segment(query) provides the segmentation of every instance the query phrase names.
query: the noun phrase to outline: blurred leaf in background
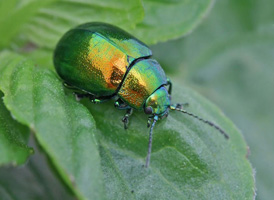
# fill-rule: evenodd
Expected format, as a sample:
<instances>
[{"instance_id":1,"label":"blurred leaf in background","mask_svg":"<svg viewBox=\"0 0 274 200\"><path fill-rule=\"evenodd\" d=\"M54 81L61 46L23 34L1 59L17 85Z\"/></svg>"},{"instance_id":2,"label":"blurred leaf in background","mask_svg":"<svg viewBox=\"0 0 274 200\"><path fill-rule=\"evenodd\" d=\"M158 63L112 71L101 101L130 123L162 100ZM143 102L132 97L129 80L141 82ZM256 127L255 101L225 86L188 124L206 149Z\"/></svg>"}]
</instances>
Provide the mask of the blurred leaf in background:
<instances>
[{"instance_id":1,"label":"blurred leaf in background","mask_svg":"<svg viewBox=\"0 0 274 200\"><path fill-rule=\"evenodd\" d=\"M205 18L213 4L214 0L204 0L190 1L186 0L158 1L97 0L93 1L83 0L47 0L42 2L33 0L17 0L5 1L1 0L0 5L0 48L10 50L0 52L0 88L4 94L4 102L13 118L3 119L13 123L22 123L34 132L34 136L48 158L51 168L60 180L59 182L47 172L47 168L39 168L46 163L39 158L32 158L22 170L2 168L0 172L0 195L11 195L13 199L18 199L25 187L18 178L23 171L22 180L30 179L33 184L42 179L36 188L31 188L23 197L32 198L68 198L87 199L134 199L250 199L254 197L254 179L251 166L246 157L246 145L239 131L216 107L187 87L181 87L182 82L174 78L175 90L173 100L183 99L192 105L189 110L219 124L230 134L231 138L228 142L215 130L180 113L172 113L167 119L157 123L151 166L147 171L143 169L142 164L145 159L147 148L147 128L143 113L134 113L129 131L125 131L119 119L124 115L113 108L113 103L95 106L85 102L86 107L74 101L71 91L64 91L61 82L57 77L52 64L52 54L56 43L65 32L79 24L92 21L102 21L117 25L149 44L153 44L177 38L191 32ZM233 39L240 34L248 33L254 29L250 15L251 3L219 1L216 13L190 37L154 47L154 52L169 73L175 72L185 78L186 82L199 90L206 95L218 96L217 91L210 90L217 85L206 85L214 76L217 67L222 66L230 56L225 55L214 63L210 63L220 50L207 51L211 43L221 44L220 49L227 47L230 42L224 42L227 34ZM12 184L18 190L13 194ZM194 83L203 83L203 88ZM218 29L219 24L227 26ZM51 182L56 185L56 190L52 187ZM228 27L229 22L236 26ZM229 90L234 91L235 84ZM226 17L229 13L234 17ZM261 17L263 22L266 17Z\"/></svg>"},{"instance_id":2,"label":"blurred leaf in background","mask_svg":"<svg viewBox=\"0 0 274 200\"><path fill-rule=\"evenodd\" d=\"M13 119L9 112L4 105L3 100L3 94L0 90L0 166L12 164L15 165L23 164L27 159L29 155L33 154L33 149L27 146L28 141L29 137L29 129L26 127L20 124L14 120Z\"/></svg>"},{"instance_id":3,"label":"blurred leaf in background","mask_svg":"<svg viewBox=\"0 0 274 200\"><path fill-rule=\"evenodd\" d=\"M143 1L145 13L144 20L140 23L137 24L137 28L131 33L139 38L147 44L154 44L158 42L162 42L171 39L178 38L192 31L202 20L208 13L215 2L212 0L198 0L194 1L180 0L145 0Z\"/></svg>"},{"instance_id":4,"label":"blurred leaf in background","mask_svg":"<svg viewBox=\"0 0 274 200\"><path fill-rule=\"evenodd\" d=\"M102 173L101 174L100 160L97 143L95 139L95 123L91 115L84 106L76 102L74 96L66 96L61 82L53 71L47 69L43 69L34 66L33 62L17 54L5 51L0 54L0 63L6 63L6 65L0 64L0 88L5 95L4 102L11 112L16 120L30 128L35 133L35 137L53 164L56 170L60 176L69 187L79 198L104 199Z\"/></svg>"},{"instance_id":5,"label":"blurred leaf in background","mask_svg":"<svg viewBox=\"0 0 274 200\"><path fill-rule=\"evenodd\" d=\"M18 167L10 167L6 166L4 167L0 167L0 196L2 200L32 200L36 199L43 200L58 200L62 199L69 200L75 200L71 192L68 192L67 188L58 180L58 178L47 162L47 160L41 151L36 145L34 140L32 136L30 143L35 149L35 155L30 157L30 160L24 166Z\"/></svg>"},{"instance_id":6,"label":"blurred leaf in background","mask_svg":"<svg viewBox=\"0 0 274 200\"><path fill-rule=\"evenodd\" d=\"M274 128L274 88L274 37L273 33L274 29L274 2L269 0L258 1L218 0L210 15L194 33L185 38L157 45L152 48L155 56L168 71L173 72L181 71L184 77L184 82L181 84L187 84L194 87L226 111L224 112L241 128L250 148L250 158L256 173L257 191L258 195L257 199L272 199L274 195L274 158L273 154L274 150L274 136L273 132Z\"/></svg>"}]
</instances>

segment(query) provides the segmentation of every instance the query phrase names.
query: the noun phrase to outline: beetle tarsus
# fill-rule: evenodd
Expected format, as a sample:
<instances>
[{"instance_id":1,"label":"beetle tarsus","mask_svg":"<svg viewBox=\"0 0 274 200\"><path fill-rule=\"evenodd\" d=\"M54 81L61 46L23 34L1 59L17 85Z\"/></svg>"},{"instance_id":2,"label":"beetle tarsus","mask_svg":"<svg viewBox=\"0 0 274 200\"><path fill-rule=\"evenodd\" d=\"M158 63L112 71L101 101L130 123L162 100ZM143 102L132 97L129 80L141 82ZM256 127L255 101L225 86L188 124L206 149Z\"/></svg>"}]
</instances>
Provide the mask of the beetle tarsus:
<instances>
[{"instance_id":1,"label":"beetle tarsus","mask_svg":"<svg viewBox=\"0 0 274 200\"><path fill-rule=\"evenodd\" d=\"M129 118L128 120L129 117L128 116L124 116L122 120L122 121L124 124L124 129L128 129Z\"/></svg>"},{"instance_id":2,"label":"beetle tarsus","mask_svg":"<svg viewBox=\"0 0 274 200\"><path fill-rule=\"evenodd\" d=\"M129 109L127 109L127 111L123 118L122 117L122 121L124 124L124 129L128 129L129 119L129 118L132 114L133 113L133 109L131 108Z\"/></svg>"},{"instance_id":3,"label":"beetle tarsus","mask_svg":"<svg viewBox=\"0 0 274 200\"><path fill-rule=\"evenodd\" d=\"M151 125L151 124L153 117L149 117L147 123L147 127L148 129Z\"/></svg>"},{"instance_id":4,"label":"beetle tarsus","mask_svg":"<svg viewBox=\"0 0 274 200\"><path fill-rule=\"evenodd\" d=\"M177 109L182 109L189 106L189 103L178 103L174 105Z\"/></svg>"}]
</instances>

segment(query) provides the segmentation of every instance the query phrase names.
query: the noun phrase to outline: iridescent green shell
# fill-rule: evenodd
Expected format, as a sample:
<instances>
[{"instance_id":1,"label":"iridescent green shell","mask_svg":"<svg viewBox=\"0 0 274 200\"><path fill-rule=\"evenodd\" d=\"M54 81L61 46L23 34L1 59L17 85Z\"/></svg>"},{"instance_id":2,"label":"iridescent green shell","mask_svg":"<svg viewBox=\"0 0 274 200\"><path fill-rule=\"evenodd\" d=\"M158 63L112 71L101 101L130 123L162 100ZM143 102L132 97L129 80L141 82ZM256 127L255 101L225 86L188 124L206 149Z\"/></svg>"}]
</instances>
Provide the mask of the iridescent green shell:
<instances>
[{"instance_id":1,"label":"iridescent green shell","mask_svg":"<svg viewBox=\"0 0 274 200\"><path fill-rule=\"evenodd\" d=\"M157 61L153 59L144 59L134 64L127 74L123 83L119 91L118 92L118 96L125 102L132 107L138 109L142 109L145 102L150 95L161 86L167 84L167 79L165 74L163 70Z\"/></svg>"},{"instance_id":2,"label":"iridescent green shell","mask_svg":"<svg viewBox=\"0 0 274 200\"><path fill-rule=\"evenodd\" d=\"M54 64L57 72L62 79L68 84L98 97L104 97L116 94L130 64L136 59L151 56L151 50L144 44L133 36L114 26L103 23L88 23L79 26L67 32L61 39L57 45L54 55Z\"/></svg>"},{"instance_id":3,"label":"iridescent green shell","mask_svg":"<svg viewBox=\"0 0 274 200\"><path fill-rule=\"evenodd\" d=\"M163 70L157 61L149 58L152 54L150 49L144 44L133 36L114 26L103 23L88 23L79 26L67 32L61 39L57 45L54 55L54 64L57 72L62 79L68 84L83 91L91 94L98 98L104 97L107 98L117 95L127 104L132 107L138 109L142 109L148 97L163 85L167 84L166 76Z\"/></svg>"}]
</instances>

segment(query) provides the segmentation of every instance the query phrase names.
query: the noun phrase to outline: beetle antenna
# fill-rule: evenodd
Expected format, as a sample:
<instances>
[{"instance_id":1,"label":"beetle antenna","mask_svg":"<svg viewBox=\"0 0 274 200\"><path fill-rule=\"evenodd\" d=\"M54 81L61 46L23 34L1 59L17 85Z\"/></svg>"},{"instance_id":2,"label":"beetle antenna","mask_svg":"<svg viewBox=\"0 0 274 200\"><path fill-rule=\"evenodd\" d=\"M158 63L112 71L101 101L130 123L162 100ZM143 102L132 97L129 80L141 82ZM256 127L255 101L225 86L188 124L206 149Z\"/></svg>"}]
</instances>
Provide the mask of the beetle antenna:
<instances>
[{"instance_id":1,"label":"beetle antenna","mask_svg":"<svg viewBox=\"0 0 274 200\"><path fill-rule=\"evenodd\" d=\"M210 121L206 120L203 119L198 116L188 112L188 111L182 109L182 108L175 106L170 106L169 108L172 110L180 111L181 112L188 115L201 121L204 123L208 124L209 125L217 130L227 139L229 139L229 137L227 133L217 125Z\"/></svg>"},{"instance_id":2,"label":"beetle antenna","mask_svg":"<svg viewBox=\"0 0 274 200\"><path fill-rule=\"evenodd\" d=\"M152 141L153 129L158 119L158 118L157 114L153 119L153 122L150 128L149 136L148 151L146 161L145 167L148 168L148 167L150 163L151 152L152 146Z\"/></svg>"}]
</instances>

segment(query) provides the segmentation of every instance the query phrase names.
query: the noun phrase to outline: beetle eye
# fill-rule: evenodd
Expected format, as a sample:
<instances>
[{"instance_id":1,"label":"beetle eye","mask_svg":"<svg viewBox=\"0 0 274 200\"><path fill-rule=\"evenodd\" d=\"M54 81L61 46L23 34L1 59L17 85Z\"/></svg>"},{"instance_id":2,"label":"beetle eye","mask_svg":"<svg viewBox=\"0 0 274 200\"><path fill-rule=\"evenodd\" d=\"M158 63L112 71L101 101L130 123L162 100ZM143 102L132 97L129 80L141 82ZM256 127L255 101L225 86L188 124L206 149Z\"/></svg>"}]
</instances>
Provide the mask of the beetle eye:
<instances>
[{"instance_id":1,"label":"beetle eye","mask_svg":"<svg viewBox=\"0 0 274 200\"><path fill-rule=\"evenodd\" d=\"M149 106L145 108L144 112L147 114L152 114L153 112L153 110L151 106Z\"/></svg>"}]
</instances>

